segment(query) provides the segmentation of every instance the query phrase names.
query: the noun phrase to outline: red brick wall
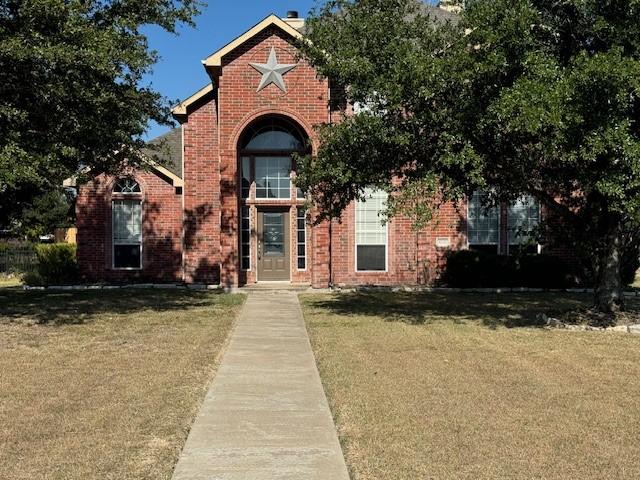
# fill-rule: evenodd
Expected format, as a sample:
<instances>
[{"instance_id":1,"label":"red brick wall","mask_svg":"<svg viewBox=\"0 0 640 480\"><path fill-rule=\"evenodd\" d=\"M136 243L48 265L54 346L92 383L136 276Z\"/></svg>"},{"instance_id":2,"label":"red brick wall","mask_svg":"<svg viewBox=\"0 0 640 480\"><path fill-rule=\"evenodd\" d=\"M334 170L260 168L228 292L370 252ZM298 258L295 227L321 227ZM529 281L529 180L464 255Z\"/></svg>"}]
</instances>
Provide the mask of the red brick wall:
<instances>
[{"instance_id":1,"label":"red brick wall","mask_svg":"<svg viewBox=\"0 0 640 480\"><path fill-rule=\"evenodd\" d=\"M340 222L334 221L332 225L332 283L338 286L369 285L403 285L432 284L437 280L448 249L436 248L436 238L448 238L452 249L463 248L466 244L466 223L463 211L449 203L441 207L433 221L424 229L417 231L413 228L411 220L405 217L394 218L388 223L387 264L387 272L360 272L356 270L355 204L350 205L343 215Z\"/></svg>"},{"instance_id":2,"label":"red brick wall","mask_svg":"<svg viewBox=\"0 0 640 480\"><path fill-rule=\"evenodd\" d=\"M238 157L237 144L242 133L251 122L263 116L276 114L285 116L298 123L310 138L314 140L313 126L328 121L328 83L318 79L314 70L304 62L297 62L295 49L287 35L274 27L266 30L246 43L224 59L221 75L218 80L219 117L219 129L218 133L220 168L221 230L220 234L222 281L223 285L232 285L256 282L255 268L247 272L239 272L239 210ZM257 93L261 74L248 64L252 62L266 63L271 47L275 47L279 63L298 64L283 77L287 88L286 94L272 84ZM291 207L290 214L292 232L291 281L306 282L311 280L311 266L315 260L311 256L312 252L321 256L323 250L328 248L328 243L316 244L316 248L308 248L308 267L306 271L298 271L296 267L294 238L295 208ZM256 200L255 204L265 206L289 206L297 202L293 199L286 201ZM255 235L252 241L252 268L256 265L255 253L257 245ZM313 245L315 232L310 230L307 239L309 245ZM256 219L253 214L254 229Z\"/></svg>"},{"instance_id":3,"label":"red brick wall","mask_svg":"<svg viewBox=\"0 0 640 480\"><path fill-rule=\"evenodd\" d=\"M130 282L134 281L167 282L182 281L182 199L171 184L153 173L137 171L132 174L142 187L143 233L142 270L116 270L112 268L112 224L111 193L115 179L109 176L101 175L80 188L76 204L78 232L77 236L78 248L78 259L81 275L88 281Z\"/></svg>"},{"instance_id":4,"label":"red brick wall","mask_svg":"<svg viewBox=\"0 0 640 480\"><path fill-rule=\"evenodd\" d=\"M257 248L257 208L261 206L279 206L290 210L291 281L308 282L314 286L374 284L378 285L431 284L437 281L447 252L451 249L466 248L466 206L444 205L428 228L415 232L408 218L395 218L388 225L388 269L384 272L356 272L355 208L352 204L344 213L341 221L325 222L315 227L307 227L307 269L298 271L296 257L296 208L303 203L295 198L274 201L257 199L249 202L252 213L251 270L240 270L238 141L244 130L254 121L266 115L283 115L298 123L316 145L314 126L329 121L340 121L340 112L330 110L329 85L304 61L299 62L290 38L274 26L250 40L225 58L214 91L189 107L188 116L183 119L184 151L184 195L176 195L172 186L153 174L140 172L136 174L144 188L144 269L138 273L111 270L111 240L110 179L102 176L81 189L78 201L78 250L82 272L88 279L120 281L135 279L174 280L184 278L186 282L219 283L229 286L256 282ZM278 62L298 65L284 76L287 92L282 92L274 84L256 92L262 75L250 66L250 62L265 63L272 47L276 49ZM449 248L438 248L435 241L448 238Z\"/></svg>"},{"instance_id":5,"label":"red brick wall","mask_svg":"<svg viewBox=\"0 0 640 480\"><path fill-rule=\"evenodd\" d=\"M214 96L210 95L197 105L183 124L184 146L184 200L185 246L184 265L186 281L215 284L220 281L220 264L221 260L220 239L221 222L220 197L221 179L220 175L217 107Z\"/></svg>"}]
</instances>

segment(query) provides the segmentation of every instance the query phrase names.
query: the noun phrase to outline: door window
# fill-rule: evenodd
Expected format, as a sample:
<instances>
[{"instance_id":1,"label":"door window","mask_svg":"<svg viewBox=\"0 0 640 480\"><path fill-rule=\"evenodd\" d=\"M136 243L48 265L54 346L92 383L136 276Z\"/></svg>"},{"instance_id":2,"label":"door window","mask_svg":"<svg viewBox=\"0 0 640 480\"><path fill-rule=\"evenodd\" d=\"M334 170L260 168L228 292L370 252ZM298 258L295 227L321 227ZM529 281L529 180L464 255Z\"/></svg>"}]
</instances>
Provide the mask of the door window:
<instances>
[{"instance_id":1,"label":"door window","mask_svg":"<svg viewBox=\"0 0 640 480\"><path fill-rule=\"evenodd\" d=\"M285 234L284 215L281 213L264 213L263 221L264 253L266 255L284 255L285 250L284 242Z\"/></svg>"}]
</instances>

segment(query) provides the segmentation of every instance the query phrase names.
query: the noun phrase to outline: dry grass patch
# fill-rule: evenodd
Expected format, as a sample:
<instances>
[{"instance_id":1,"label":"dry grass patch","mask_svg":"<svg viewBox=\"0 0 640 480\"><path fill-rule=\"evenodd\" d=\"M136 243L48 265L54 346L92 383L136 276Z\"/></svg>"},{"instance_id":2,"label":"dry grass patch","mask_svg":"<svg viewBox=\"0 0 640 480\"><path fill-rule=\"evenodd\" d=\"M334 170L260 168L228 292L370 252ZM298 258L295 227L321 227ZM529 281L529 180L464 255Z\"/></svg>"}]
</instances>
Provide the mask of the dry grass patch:
<instances>
[{"instance_id":1,"label":"dry grass patch","mask_svg":"<svg viewBox=\"0 0 640 480\"><path fill-rule=\"evenodd\" d=\"M203 292L134 290L61 293L29 292L6 289L0 291L0 450L1 479L169 479L193 419L214 373L216 361L244 297Z\"/></svg>"},{"instance_id":2,"label":"dry grass patch","mask_svg":"<svg viewBox=\"0 0 640 480\"><path fill-rule=\"evenodd\" d=\"M2 288L17 287L21 285L21 281L19 277L13 276L7 276L0 274L0 288Z\"/></svg>"},{"instance_id":3,"label":"dry grass patch","mask_svg":"<svg viewBox=\"0 0 640 480\"><path fill-rule=\"evenodd\" d=\"M354 480L451 479L640 479L637 446L640 440L640 336L593 332L572 332L534 328L536 314L543 311L553 314L589 302L590 298L569 295L407 294L380 293L344 295L302 295L301 300L320 371Z\"/></svg>"}]
</instances>

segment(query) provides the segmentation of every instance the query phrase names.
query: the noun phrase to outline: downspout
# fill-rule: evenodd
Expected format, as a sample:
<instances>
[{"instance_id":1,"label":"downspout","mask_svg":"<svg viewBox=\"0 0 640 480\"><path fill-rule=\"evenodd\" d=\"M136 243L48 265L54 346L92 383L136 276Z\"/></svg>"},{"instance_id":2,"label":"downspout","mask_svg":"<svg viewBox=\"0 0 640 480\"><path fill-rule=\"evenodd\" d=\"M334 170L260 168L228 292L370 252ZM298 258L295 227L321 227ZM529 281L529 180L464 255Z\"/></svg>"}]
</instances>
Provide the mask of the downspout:
<instances>
[{"instance_id":1,"label":"downspout","mask_svg":"<svg viewBox=\"0 0 640 480\"><path fill-rule=\"evenodd\" d=\"M333 279L332 256L332 230L333 220L331 217L329 220L329 246L328 244L329 252L329 261L328 265L329 273L329 288L333 290L334 284ZM330 82L328 79L327 84L327 95L328 101L327 105L328 115L328 124L332 124L331 98L331 89Z\"/></svg>"}]
</instances>

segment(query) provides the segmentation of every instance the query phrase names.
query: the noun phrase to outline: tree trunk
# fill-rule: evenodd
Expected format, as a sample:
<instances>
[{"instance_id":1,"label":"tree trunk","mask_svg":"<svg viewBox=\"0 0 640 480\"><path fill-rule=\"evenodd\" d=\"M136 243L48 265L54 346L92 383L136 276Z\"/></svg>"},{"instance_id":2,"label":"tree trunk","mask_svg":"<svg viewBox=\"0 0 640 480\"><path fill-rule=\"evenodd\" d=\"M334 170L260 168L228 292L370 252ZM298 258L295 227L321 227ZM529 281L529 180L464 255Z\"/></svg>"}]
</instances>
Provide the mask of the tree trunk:
<instances>
[{"instance_id":1,"label":"tree trunk","mask_svg":"<svg viewBox=\"0 0 640 480\"><path fill-rule=\"evenodd\" d=\"M614 313L624 309L624 299L621 272L623 253L623 240L620 223L613 220L613 224L609 229L603 246L599 253L599 257L597 261L595 293L595 307L599 312L608 313Z\"/></svg>"}]
</instances>

